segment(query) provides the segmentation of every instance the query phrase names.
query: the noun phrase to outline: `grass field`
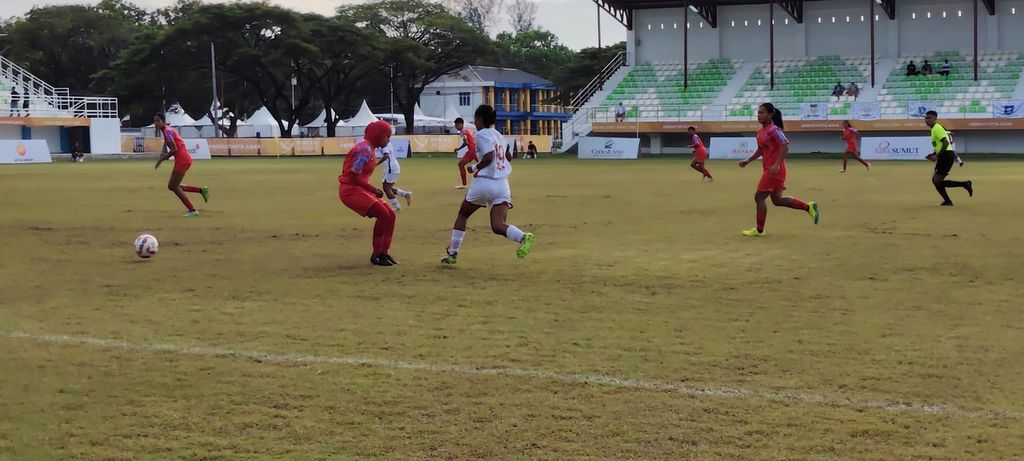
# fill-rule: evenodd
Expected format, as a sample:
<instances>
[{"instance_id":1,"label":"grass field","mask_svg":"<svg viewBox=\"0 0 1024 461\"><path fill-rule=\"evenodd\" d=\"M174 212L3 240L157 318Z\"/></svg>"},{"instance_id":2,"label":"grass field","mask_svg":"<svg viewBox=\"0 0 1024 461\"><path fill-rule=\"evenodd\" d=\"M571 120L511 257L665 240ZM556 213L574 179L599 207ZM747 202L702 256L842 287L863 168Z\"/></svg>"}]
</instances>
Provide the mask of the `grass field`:
<instances>
[{"instance_id":1,"label":"grass field","mask_svg":"<svg viewBox=\"0 0 1024 461\"><path fill-rule=\"evenodd\" d=\"M484 215L474 216L457 267L439 265L461 195L451 188L457 178L454 159L407 159L400 185L415 192L415 203L400 214L393 253L401 266L375 269L369 265L371 223L342 207L336 196L340 160L336 158L197 161L188 179L212 187L212 198L198 219L183 219L181 206L164 187L169 170L153 171L151 162L115 161L0 168L0 460L329 459L997 460L1024 459L1024 201L1024 161L973 161L953 174L976 181L975 198L954 190L955 208L939 208L927 163L881 163L873 170L836 174L837 160L792 160L789 192L822 204L821 225L795 210L770 209L766 239L746 240L737 233L753 224L752 192L760 166L742 170L729 161L710 162L718 181L702 185L682 158L603 163L551 158L515 164L511 221L539 238L529 259L517 261L513 244L490 233ZM129 246L142 231L158 236L162 252L150 262L136 259Z\"/></svg>"}]
</instances>

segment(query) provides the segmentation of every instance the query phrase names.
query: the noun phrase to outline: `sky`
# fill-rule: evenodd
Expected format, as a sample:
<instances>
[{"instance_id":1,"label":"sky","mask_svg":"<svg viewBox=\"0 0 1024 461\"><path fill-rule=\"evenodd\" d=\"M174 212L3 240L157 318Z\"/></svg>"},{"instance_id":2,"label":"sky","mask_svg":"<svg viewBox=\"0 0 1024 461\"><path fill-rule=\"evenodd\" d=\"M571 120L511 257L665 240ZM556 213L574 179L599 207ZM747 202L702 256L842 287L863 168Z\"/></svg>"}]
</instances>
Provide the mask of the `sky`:
<instances>
[{"instance_id":1,"label":"sky","mask_svg":"<svg viewBox=\"0 0 1024 461\"><path fill-rule=\"evenodd\" d=\"M538 0L539 10L537 19L540 27L555 33L564 44L574 49L597 46L597 7L592 0ZM3 5L0 9L0 19L24 14L34 6L69 4L95 4L99 0L0 0ZM332 15L336 7L342 4L363 3L357 0L271 0L272 3L301 11ZM602 13L602 41L604 45L625 40L625 28L606 13ZM171 0L131 0L135 4L148 9L164 7L175 2Z\"/></svg>"}]
</instances>

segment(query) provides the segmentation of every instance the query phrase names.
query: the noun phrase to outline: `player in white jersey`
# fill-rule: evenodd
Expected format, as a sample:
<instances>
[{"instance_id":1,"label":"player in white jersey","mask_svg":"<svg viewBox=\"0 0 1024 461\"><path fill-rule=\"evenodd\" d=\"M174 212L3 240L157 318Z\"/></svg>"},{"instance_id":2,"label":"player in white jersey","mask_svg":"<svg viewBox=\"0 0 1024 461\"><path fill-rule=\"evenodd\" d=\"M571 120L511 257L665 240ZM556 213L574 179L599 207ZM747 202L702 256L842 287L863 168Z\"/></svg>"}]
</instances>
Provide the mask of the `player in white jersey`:
<instances>
[{"instance_id":1,"label":"player in white jersey","mask_svg":"<svg viewBox=\"0 0 1024 461\"><path fill-rule=\"evenodd\" d=\"M468 172L476 173L454 223L451 242L442 261L445 264L455 264L462 244L468 219L476 210L489 206L491 227L493 232L519 244L516 254L517 258L525 258L529 252L535 238L533 234L524 232L515 226L506 223L509 210L513 207L508 179L512 169L511 160L511 153L507 151L507 143L504 137L493 127L497 118L496 110L490 105L480 105L475 113L475 123L478 129L476 140L478 164L467 167Z\"/></svg>"},{"instance_id":2,"label":"player in white jersey","mask_svg":"<svg viewBox=\"0 0 1024 461\"><path fill-rule=\"evenodd\" d=\"M407 206L411 206L412 200L412 192L399 189L395 187L400 175L400 167L391 144L389 144L380 150L381 159L376 164L387 163L386 167L383 170L383 185L382 189L387 197L392 207L395 211L400 211L401 207L397 197L402 197L406 199Z\"/></svg>"}]
</instances>

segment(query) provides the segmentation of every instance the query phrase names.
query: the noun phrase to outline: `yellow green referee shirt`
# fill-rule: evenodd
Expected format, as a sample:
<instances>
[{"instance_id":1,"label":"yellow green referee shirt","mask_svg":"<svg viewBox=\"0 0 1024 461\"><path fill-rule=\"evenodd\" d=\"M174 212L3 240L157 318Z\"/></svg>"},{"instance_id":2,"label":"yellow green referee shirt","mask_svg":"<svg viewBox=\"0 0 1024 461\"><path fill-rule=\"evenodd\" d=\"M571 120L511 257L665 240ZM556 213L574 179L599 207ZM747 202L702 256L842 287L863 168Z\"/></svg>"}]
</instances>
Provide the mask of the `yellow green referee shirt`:
<instances>
[{"instance_id":1,"label":"yellow green referee shirt","mask_svg":"<svg viewBox=\"0 0 1024 461\"><path fill-rule=\"evenodd\" d=\"M946 130L940 124L936 123L931 129L931 138L934 150L936 154L940 153L942 148L942 142L945 138L948 143L948 134Z\"/></svg>"}]
</instances>

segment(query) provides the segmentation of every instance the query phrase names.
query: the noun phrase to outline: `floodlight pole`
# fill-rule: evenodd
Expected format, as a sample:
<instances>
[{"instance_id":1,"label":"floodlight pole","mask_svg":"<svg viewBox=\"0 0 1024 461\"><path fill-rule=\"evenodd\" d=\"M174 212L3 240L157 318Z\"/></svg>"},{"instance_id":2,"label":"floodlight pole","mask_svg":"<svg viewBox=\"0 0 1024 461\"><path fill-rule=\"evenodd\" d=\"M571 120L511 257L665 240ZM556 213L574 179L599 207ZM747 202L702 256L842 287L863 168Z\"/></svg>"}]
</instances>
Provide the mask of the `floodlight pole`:
<instances>
[{"instance_id":1,"label":"floodlight pole","mask_svg":"<svg viewBox=\"0 0 1024 461\"><path fill-rule=\"evenodd\" d=\"M876 84L876 47L875 24L875 0L867 0L869 4L870 42L870 54L871 86L873 89Z\"/></svg>"},{"instance_id":2,"label":"floodlight pole","mask_svg":"<svg viewBox=\"0 0 1024 461\"><path fill-rule=\"evenodd\" d=\"M215 54L215 46L212 41L210 44L211 72L212 82L212 91L214 104L215 104L212 110L214 130L215 137L219 138L220 126L220 106L217 94L216 65Z\"/></svg>"},{"instance_id":3,"label":"floodlight pole","mask_svg":"<svg viewBox=\"0 0 1024 461\"><path fill-rule=\"evenodd\" d=\"M688 23L688 17L689 7L688 2L684 1L683 5L684 13L683 23L684 33L684 57L683 66L684 86L684 90L688 89Z\"/></svg>"},{"instance_id":4,"label":"floodlight pole","mask_svg":"<svg viewBox=\"0 0 1024 461\"><path fill-rule=\"evenodd\" d=\"M775 82L774 67L774 56L775 52L774 45L774 6L775 2L774 0L770 0L769 5L769 19L770 41L770 89L774 91Z\"/></svg>"},{"instance_id":5,"label":"floodlight pole","mask_svg":"<svg viewBox=\"0 0 1024 461\"><path fill-rule=\"evenodd\" d=\"M597 40L598 49L602 49L602 42L601 19L601 7L599 3L595 3L597 7L597 34L598 42Z\"/></svg>"},{"instance_id":6,"label":"floodlight pole","mask_svg":"<svg viewBox=\"0 0 1024 461\"><path fill-rule=\"evenodd\" d=\"M979 5L978 7L979 0L974 0L973 17L973 38L974 54L973 58L974 72L974 80L979 81L979 60L978 53L979 49L978 42L978 27Z\"/></svg>"},{"instance_id":7,"label":"floodlight pole","mask_svg":"<svg viewBox=\"0 0 1024 461\"><path fill-rule=\"evenodd\" d=\"M390 75L389 82L390 84L390 112L393 117L394 115L394 65L389 65Z\"/></svg>"}]
</instances>

